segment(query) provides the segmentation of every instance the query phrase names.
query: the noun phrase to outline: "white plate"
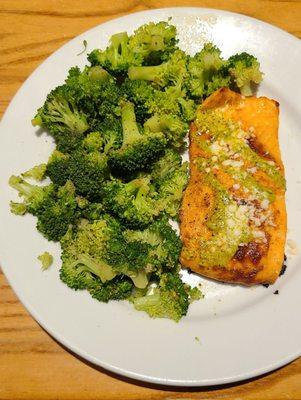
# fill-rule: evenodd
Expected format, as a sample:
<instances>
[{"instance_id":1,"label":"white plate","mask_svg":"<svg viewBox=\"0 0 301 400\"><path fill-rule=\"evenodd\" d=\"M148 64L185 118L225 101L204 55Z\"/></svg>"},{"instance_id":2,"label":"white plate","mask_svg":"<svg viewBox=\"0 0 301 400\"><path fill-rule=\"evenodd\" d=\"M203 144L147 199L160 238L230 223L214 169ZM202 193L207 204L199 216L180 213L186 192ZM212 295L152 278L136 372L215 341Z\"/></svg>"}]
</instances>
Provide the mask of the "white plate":
<instances>
[{"instance_id":1,"label":"white plate","mask_svg":"<svg viewBox=\"0 0 301 400\"><path fill-rule=\"evenodd\" d=\"M301 102L301 46L298 40L283 31L257 20L240 15L216 10L196 8L174 8L139 12L100 25L74 39L51 56L28 78L11 103L2 121L0 140L0 222L0 242L2 267L10 283L22 302L37 321L54 337L77 354L94 363L117 373L142 380L162 384L190 386L220 384L245 379L270 371L300 356L301 338L300 305L301 301L301 256L289 257L287 273L280 278L273 287L246 288L216 283L190 274L189 281L202 281L206 298L192 305L187 316L177 324L168 320L152 320L146 314L137 312L126 302L102 304L94 300L85 292L73 292L59 280L59 245L47 242L35 229L35 219L29 215L22 218L10 214L8 202L17 195L6 185L9 176L23 171L35 164L45 161L54 146L51 139L44 133L38 138L30 122L33 115L51 89L63 81L69 68L74 65L84 66L86 55L76 56L82 49L84 38L88 43L88 49L105 46L111 34L124 30L129 32L145 22L165 20L171 16L179 31L181 47L193 53L206 41L213 41L222 49L224 57L243 50L255 54L260 60L265 77L259 93L279 100L281 109L280 130L281 147L288 181L287 201L289 220L288 237L296 241L301 249L300 166L301 138L300 132ZM46 249L55 255L55 265L49 270L42 273L36 257ZM272 294L278 288L279 295Z\"/></svg>"}]
</instances>

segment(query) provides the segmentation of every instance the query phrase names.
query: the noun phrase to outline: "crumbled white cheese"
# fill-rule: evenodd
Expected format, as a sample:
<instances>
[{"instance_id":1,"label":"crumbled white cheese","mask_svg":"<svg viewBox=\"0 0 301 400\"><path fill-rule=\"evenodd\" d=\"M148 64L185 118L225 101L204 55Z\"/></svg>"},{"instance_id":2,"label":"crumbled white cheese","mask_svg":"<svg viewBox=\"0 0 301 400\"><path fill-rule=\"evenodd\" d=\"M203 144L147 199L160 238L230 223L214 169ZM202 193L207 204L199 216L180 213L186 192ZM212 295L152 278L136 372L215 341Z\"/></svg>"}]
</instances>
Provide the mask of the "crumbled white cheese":
<instances>
[{"instance_id":1,"label":"crumbled white cheese","mask_svg":"<svg viewBox=\"0 0 301 400\"><path fill-rule=\"evenodd\" d=\"M218 142L215 142L211 144L210 149L213 154L218 154L222 149L222 148Z\"/></svg>"},{"instance_id":2,"label":"crumbled white cheese","mask_svg":"<svg viewBox=\"0 0 301 400\"><path fill-rule=\"evenodd\" d=\"M264 199L264 201L263 199L260 205L263 210L267 210L269 206L269 202L270 203L268 199Z\"/></svg>"},{"instance_id":3,"label":"crumbled white cheese","mask_svg":"<svg viewBox=\"0 0 301 400\"><path fill-rule=\"evenodd\" d=\"M231 165L232 161L233 160L228 159L226 161L225 159L222 163L222 165L227 166Z\"/></svg>"},{"instance_id":4,"label":"crumbled white cheese","mask_svg":"<svg viewBox=\"0 0 301 400\"><path fill-rule=\"evenodd\" d=\"M266 221L266 225L274 227L276 227L276 225L273 221L273 220L270 219Z\"/></svg>"},{"instance_id":5,"label":"crumbled white cheese","mask_svg":"<svg viewBox=\"0 0 301 400\"><path fill-rule=\"evenodd\" d=\"M229 159L222 161L222 165L226 166L230 166L234 168L241 168L244 164L244 162L242 161L238 161Z\"/></svg>"},{"instance_id":6,"label":"crumbled white cheese","mask_svg":"<svg viewBox=\"0 0 301 400\"><path fill-rule=\"evenodd\" d=\"M235 222L234 219L228 219L227 221L227 225L231 228L233 228L235 226Z\"/></svg>"},{"instance_id":7,"label":"crumbled white cheese","mask_svg":"<svg viewBox=\"0 0 301 400\"><path fill-rule=\"evenodd\" d=\"M235 204L230 204L232 205L229 205L228 209L230 213L234 213L236 211L237 207Z\"/></svg>"},{"instance_id":8,"label":"crumbled white cheese","mask_svg":"<svg viewBox=\"0 0 301 400\"><path fill-rule=\"evenodd\" d=\"M253 217L255 218L252 219L252 223L253 222L255 226L259 227L261 225L261 221L260 218Z\"/></svg>"},{"instance_id":9,"label":"crumbled white cheese","mask_svg":"<svg viewBox=\"0 0 301 400\"><path fill-rule=\"evenodd\" d=\"M265 238L265 233L263 231L257 230L253 230L253 233L252 231L254 238L258 239L262 239Z\"/></svg>"},{"instance_id":10,"label":"crumbled white cheese","mask_svg":"<svg viewBox=\"0 0 301 400\"><path fill-rule=\"evenodd\" d=\"M240 184L237 183L233 185L233 189L236 190L240 189Z\"/></svg>"},{"instance_id":11,"label":"crumbled white cheese","mask_svg":"<svg viewBox=\"0 0 301 400\"><path fill-rule=\"evenodd\" d=\"M239 214L242 215L246 214L248 210L248 205L239 205Z\"/></svg>"}]
</instances>

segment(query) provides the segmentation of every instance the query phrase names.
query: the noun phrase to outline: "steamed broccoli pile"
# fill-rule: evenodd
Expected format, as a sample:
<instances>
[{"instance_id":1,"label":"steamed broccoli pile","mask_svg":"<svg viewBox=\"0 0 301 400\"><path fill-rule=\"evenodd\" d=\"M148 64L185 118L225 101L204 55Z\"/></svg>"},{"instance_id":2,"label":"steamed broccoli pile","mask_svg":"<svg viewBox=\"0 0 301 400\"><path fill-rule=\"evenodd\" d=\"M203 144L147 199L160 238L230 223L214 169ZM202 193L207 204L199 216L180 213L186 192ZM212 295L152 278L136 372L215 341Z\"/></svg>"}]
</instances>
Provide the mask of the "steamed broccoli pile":
<instances>
[{"instance_id":1,"label":"steamed broccoli pile","mask_svg":"<svg viewBox=\"0 0 301 400\"><path fill-rule=\"evenodd\" d=\"M170 224L170 220L177 221L182 195L188 180L188 163L183 163L181 153L185 148L185 138L198 105L205 98L219 88L227 86L246 95L252 94L253 86L261 81L262 77L257 59L246 53L234 55L227 60L222 58L220 50L209 42L194 56L188 55L178 47L176 27L167 22L144 24L131 35L124 32L113 35L106 49L95 49L88 56L89 64L82 71L77 67L71 68L64 83L51 91L31 122L34 126L44 128L54 140L56 147L46 163L34 167L20 176L11 176L9 183L19 194L21 201L11 203L11 211L17 215L31 214L37 218L37 228L48 240L60 242L62 250L61 280L75 290L87 290L96 300L103 301L127 299L139 310L145 311L152 317L166 317L177 321L186 314L190 302L200 297L198 289L189 287L181 279L179 261L181 242L178 235ZM37 184L46 178L48 183Z\"/></svg>"}]
</instances>

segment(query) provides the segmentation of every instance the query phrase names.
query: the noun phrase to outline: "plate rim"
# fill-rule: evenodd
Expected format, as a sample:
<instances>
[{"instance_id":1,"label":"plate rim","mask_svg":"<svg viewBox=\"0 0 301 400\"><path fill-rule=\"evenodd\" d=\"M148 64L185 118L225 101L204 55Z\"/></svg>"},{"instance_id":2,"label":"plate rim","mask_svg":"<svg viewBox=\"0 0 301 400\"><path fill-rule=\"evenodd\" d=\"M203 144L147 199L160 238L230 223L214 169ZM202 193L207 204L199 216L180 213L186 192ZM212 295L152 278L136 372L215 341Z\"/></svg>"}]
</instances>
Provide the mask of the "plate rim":
<instances>
[{"instance_id":1,"label":"plate rim","mask_svg":"<svg viewBox=\"0 0 301 400\"><path fill-rule=\"evenodd\" d=\"M9 277L7 272L10 268L3 264L0 259L0 266L10 286L24 307L38 324L53 338L64 346L66 351L71 351L75 357L79 356L96 366L103 368L121 377L126 377L135 380L160 385L178 387L193 387L216 386L232 383L239 382L262 375L280 368L301 356L301 349L278 362L275 362L259 369L255 369L249 372L223 378L202 379L198 380L181 379L166 379L137 373L102 361L71 343L61 334L56 332L44 322L39 313L31 303L26 300L26 296L23 296L15 286ZM296 45L301 45L300 39L292 34L277 26L247 15L217 8L197 7L173 6L174 7L155 8L129 13L116 18L112 18L106 21L96 25L81 33L65 43L53 52L36 67L25 80L11 99L0 121L0 129L14 101L23 87L39 70L48 61L72 42L76 41L98 27L109 24L113 21L124 20L130 16L142 14L150 14L164 12L190 11L189 10L213 13L221 16L226 15L240 17L246 20L250 20L254 23L259 23L265 27L276 30L290 40L293 39Z\"/></svg>"}]
</instances>

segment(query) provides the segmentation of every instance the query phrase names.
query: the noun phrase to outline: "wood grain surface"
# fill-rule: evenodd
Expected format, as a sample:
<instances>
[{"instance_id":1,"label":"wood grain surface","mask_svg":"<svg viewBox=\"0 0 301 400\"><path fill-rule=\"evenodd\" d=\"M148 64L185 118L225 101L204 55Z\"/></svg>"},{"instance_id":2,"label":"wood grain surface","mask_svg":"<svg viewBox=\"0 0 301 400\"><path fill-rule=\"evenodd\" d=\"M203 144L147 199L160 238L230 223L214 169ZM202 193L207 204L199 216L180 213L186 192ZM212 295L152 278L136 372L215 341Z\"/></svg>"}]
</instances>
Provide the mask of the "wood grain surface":
<instances>
[{"instance_id":1,"label":"wood grain surface","mask_svg":"<svg viewBox=\"0 0 301 400\"><path fill-rule=\"evenodd\" d=\"M243 399L248 400L269 399L273 400L288 399L301 399L301 358L281 369L256 379L234 385L193 389L161 387L139 383L114 375L92 365L72 354L53 339L33 320L18 300L0 271L0 400L7 399L61 399L121 400L192 399ZM0 0L0 115L2 115L14 95L24 81L37 66L54 51L72 38L88 29L105 21L128 13L146 9L174 6L200 6L224 9L237 12L260 19L275 25L301 38L301 1L295 0L202 0L179 1L159 0L142 1L133 0Z\"/></svg>"}]
</instances>

